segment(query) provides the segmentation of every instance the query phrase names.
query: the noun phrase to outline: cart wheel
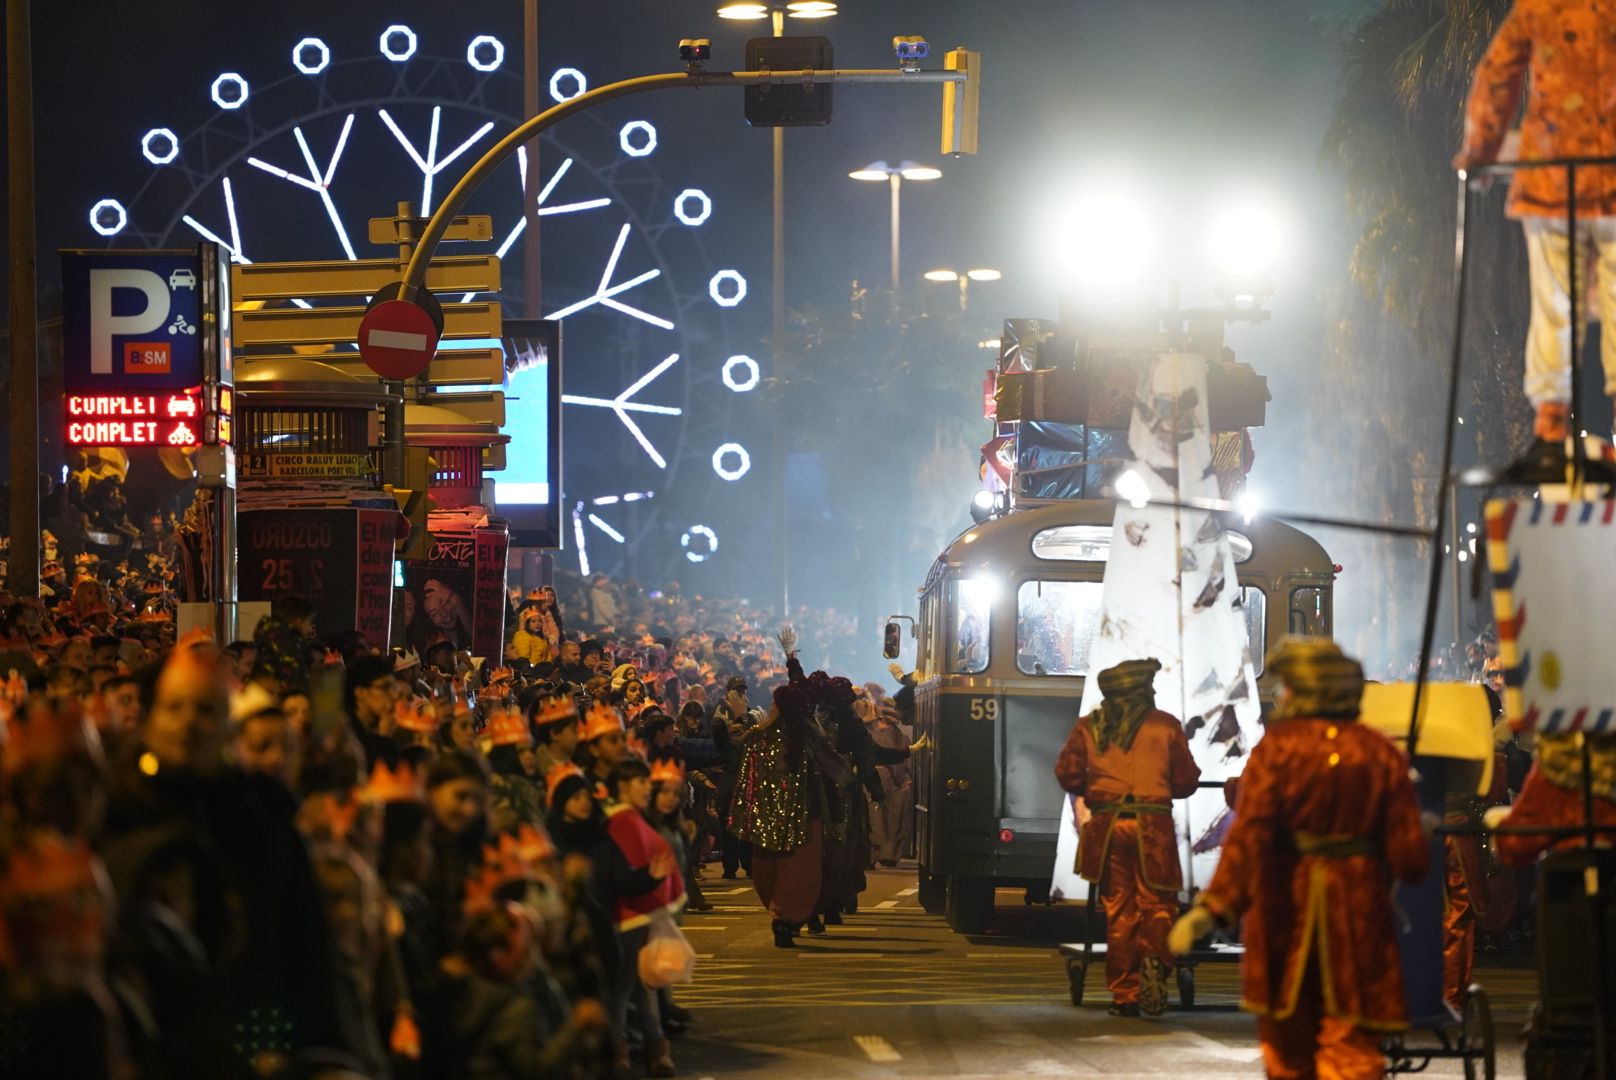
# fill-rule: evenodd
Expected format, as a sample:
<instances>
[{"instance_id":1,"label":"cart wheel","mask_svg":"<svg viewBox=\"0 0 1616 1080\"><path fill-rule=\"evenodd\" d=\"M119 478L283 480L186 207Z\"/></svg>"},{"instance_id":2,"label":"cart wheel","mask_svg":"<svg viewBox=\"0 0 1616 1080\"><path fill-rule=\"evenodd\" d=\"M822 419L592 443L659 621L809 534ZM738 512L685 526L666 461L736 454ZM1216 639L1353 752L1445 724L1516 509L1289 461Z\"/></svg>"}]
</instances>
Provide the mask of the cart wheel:
<instances>
[{"instance_id":1,"label":"cart wheel","mask_svg":"<svg viewBox=\"0 0 1616 1080\"><path fill-rule=\"evenodd\" d=\"M1081 1006L1084 1000L1086 976L1086 966L1081 960L1070 958L1065 962L1070 986L1070 995L1073 1006Z\"/></svg>"},{"instance_id":2,"label":"cart wheel","mask_svg":"<svg viewBox=\"0 0 1616 1080\"><path fill-rule=\"evenodd\" d=\"M1195 980L1194 967L1181 965L1176 968L1176 978L1181 1009L1188 1011L1193 1009L1195 1000Z\"/></svg>"},{"instance_id":3,"label":"cart wheel","mask_svg":"<svg viewBox=\"0 0 1616 1080\"><path fill-rule=\"evenodd\" d=\"M1496 1071L1494 1027L1489 998L1481 986L1471 985L1463 1010L1460 1038L1466 1080L1495 1080Z\"/></svg>"}]
</instances>

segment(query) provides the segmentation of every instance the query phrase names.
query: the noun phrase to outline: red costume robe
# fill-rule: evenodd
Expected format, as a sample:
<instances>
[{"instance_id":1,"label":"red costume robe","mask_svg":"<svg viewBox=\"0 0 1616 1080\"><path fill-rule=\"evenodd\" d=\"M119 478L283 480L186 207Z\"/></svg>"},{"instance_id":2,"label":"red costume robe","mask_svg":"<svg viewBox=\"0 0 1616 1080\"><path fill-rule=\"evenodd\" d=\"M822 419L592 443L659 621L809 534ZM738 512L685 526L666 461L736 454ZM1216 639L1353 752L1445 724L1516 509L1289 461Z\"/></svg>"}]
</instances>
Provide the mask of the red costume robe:
<instances>
[{"instance_id":1,"label":"red costume robe","mask_svg":"<svg viewBox=\"0 0 1616 1080\"><path fill-rule=\"evenodd\" d=\"M1183 883L1170 800L1193 795L1200 775L1180 722L1169 713L1154 709L1141 723L1128 750L1113 741L1101 753L1088 716L1076 723L1055 766L1057 779L1067 792L1084 797L1093 815L1081 828L1079 843L1080 874L1091 882L1105 881L1101 899L1107 918L1107 980L1115 1001L1123 1004L1138 1000L1139 965L1145 956L1155 956L1170 966L1173 959L1165 941L1178 912L1175 894Z\"/></svg>"},{"instance_id":2,"label":"red costume robe","mask_svg":"<svg viewBox=\"0 0 1616 1080\"><path fill-rule=\"evenodd\" d=\"M1350 720L1295 718L1271 723L1242 774L1235 814L1216 873L1199 901L1226 923L1244 915L1243 1007L1257 1014L1269 1076L1382 1076L1383 1060L1374 1032L1403 1029L1407 1021L1391 900L1391 879L1417 881L1427 872L1430 855L1406 758L1385 737Z\"/></svg>"},{"instance_id":3,"label":"red costume robe","mask_svg":"<svg viewBox=\"0 0 1616 1080\"><path fill-rule=\"evenodd\" d=\"M1501 821L1500 826L1581 827L1584 823L1584 802L1580 785L1580 767L1575 771L1546 770L1541 760L1530 771L1508 816ZM1584 847L1584 837L1580 835L1555 836L1499 833L1492 839L1500 862L1515 866L1530 866L1544 851ZM1593 800L1595 825L1608 829L1616 827L1616 800L1596 794ZM1597 844L1616 846L1616 833L1601 833Z\"/></svg>"}]
</instances>

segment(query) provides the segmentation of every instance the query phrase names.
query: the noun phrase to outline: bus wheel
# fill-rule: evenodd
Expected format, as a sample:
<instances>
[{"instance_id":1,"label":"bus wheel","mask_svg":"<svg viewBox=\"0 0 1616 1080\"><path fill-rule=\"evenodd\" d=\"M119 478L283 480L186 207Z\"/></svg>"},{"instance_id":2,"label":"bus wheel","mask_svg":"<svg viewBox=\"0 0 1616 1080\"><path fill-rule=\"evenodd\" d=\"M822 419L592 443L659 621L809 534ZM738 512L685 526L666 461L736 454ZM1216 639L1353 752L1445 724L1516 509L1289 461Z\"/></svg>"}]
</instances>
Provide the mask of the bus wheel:
<instances>
[{"instance_id":1,"label":"bus wheel","mask_svg":"<svg viewBox=\"0 0 1616 1080\"><path fill-rule=\"evenodd\" d=\"M945 914L949 925L955 932L963 934L980 934L987 930L992 921L994 910L995 889L993 878L955 875L948 878Z\"/></svg>"},{"instance_id":2,"label":"bus wheel","mask_svg":"<svg viewBox=\"0 0 1616 1080\"><path fill-rule=\"evenodd\" d=\"M923 910L930 915L944 915L946 903L947 879L943 876L931 874L924 865L918 868L918 900Z\"/></svg>"}]
</instances>

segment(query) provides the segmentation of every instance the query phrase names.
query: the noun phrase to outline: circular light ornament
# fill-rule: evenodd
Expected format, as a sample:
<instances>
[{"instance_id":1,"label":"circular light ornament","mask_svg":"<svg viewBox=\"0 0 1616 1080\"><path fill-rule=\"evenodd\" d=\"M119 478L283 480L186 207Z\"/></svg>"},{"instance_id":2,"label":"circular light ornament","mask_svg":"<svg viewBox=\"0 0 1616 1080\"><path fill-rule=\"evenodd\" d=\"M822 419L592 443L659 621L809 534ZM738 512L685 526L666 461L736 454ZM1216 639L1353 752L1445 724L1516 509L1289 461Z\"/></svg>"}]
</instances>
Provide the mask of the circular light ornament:
<instances>
[{"instance_id":1,"label":"circular light ornament","mask_svg":"<svg viewBox=\"0 0 1616 1080\"><path fill-rule=\"evenodd\" d=\"M1274 216L1261 208L1248 206L1229 211L1215 220L1209 238L1212 256L1221 271L1233 277L1247 279L1261 276L1271 270L1279 252L1281 241L1279 226Z\"/></svg>"},{"instance_id":2,"label":"circular light ornament","mask_svg":"<svg viewBox=\"0 0 1616 1080\"><path fill-rule=\"evenodd\" d=\"M331 58L330 49L323 40L315 37L307 37L297 42L292 51L292 61L295 68L305 75L317 75L329 66ZM303 56L307 50L314 50L318 55L318 60L312 63L306 62Z\"/></svg>"},{"instance_id":3,"label":"circular light ornament","mask_svg":"<svg viewBox=\"0 0 1616 1080\"><path fill-rule=\"evenodd\" d=\"M170 128L155 128L148 131L142 138L141 145L143 156L154 165L165 165L174 161L178 156L180 147L178 138ZM155 148L160 141L166 142L166 150L160 152Z\"/></svg>"},{"instance_id":4,"label":"circular light ornament","mask_svg":"<svg viewBox=\"0 0 1616 1080\"><path fill-rule=\"evenodd\" d=\"M496 70L502 65L505 55L505 48L499 39L491 35L480 35L473 38L468 45L466 55L468 64L478 72L491 72ZM492 59L485 61L479 60L479 51L486 48L490 53Z\"/></svg>"},{"instance_id":5,"label":"circular light ornament","mask_svg":"<svg viewBox=\"0 0 1616 1080\"><path fill-rule=\"evenodd\" d=\"M685 550L685 556L690 562L697 563L703 562L715 555L718 549L718 539L713 529L704 525L694 525L681 536L681 545ZM699 537L705 544L695 543Z\"/></svg>"},{"instance_id":6,"label":"circular light ornament","mask_svg":"<svg viewBox=\"0 0 1616 1080\"><path fill-rule=\"evenodd\" d=\"M718 476L727 481L736 482L750 471L751 461L749 454L744 447L737 443L730 442L720 445L715 451L712 458L713 469ZM725 466L725 457L734 457L737 463L732 467Z\"/></svg>"},{"instance_id":7,"label":"circular light ornament","mask_svg":"<svg viewBox=\"0 0 1616 1080\"><path fill-rule=\"evenodd\" d=\"M575 68L565 67L555 70L549 82L549 94L558 104L580 96L588 91L588 81L582 72ZM563 92L562 85L570 80L574 88L571 93Z\"/></svg>"},{"instance_id":8,"label":"circular light ornament","mask_svg":"<svg viewBox=\"0 0 1616 1080\"><path fill-rule=\"evenodd\" d=\"M123 231L128 222L128 214L122 204L115 199L104 198L93 205L89 215L89 221L93 229L101 236L112 237ZM112 214L112 220L109 224L104 220L108 214Z\"/></svg>"},{"instance_id":9,"label":"circular light ornament","mask_svg":"<svg viewBox=\"0 0 1616 1080\"><path fill-rule=\"evenodd\" d=\"M418 45L417 35L411 28L402 24L394 24L385 29L379 39L379 51L388 59L396 63L408 61L416 52ZM403 37L405 44L402 50L394 49L393 42L394 37Z\"/></svg>"},{"instance_id":10,"label":"circular light ornament","mask_svg":"<svg viewBox=\"0 0 1616 1080\"><path fill-rule=\"evenodd\" d=\"M623 125L620 131L620 146L623 152L632 157L646 157L651 155L657 147L657 132L653 125L643 120L635 120ZM638 132L644 140L636 143L634 136Z\"/></svg>"},{"instance_id":11,"label":"circular light ornament","mask_svg":"<svg viewBox=\"0 0 1616 1080\"><path fill-rule=\"evenodd\" d=\"M1077 283L1093 289L1115 288L1131 285L1141 277L1149 261L1152 233L1149 219L1138 205L1120 193L1101 193L1085 198L1073 207L1058 234L1066 275Z\"/></svg>"},{"instance_id":12,"label":"circular light ornament","mask_svg":"<svg viewBox=\"0 0 1616 1080\"><path fill-rule=\"evenodd\" d=\"M240 108L247 101L249 94L249 85L241 75L233 72L227 72L219 75L212 83L210 93L215 104L222 109L233 110ZM225 87L234 87L234 96L228 98L225 93Z\"/></svg>"},{"instance_id":13,"label":"circular light ornament","mask_svg":"<svg viewBox=\"0 0 1616 1080\"><path fill-rule=\"evenodd\" d=\"M693 227L703 225L709 218L712 211L712 203L710 197L703 191L691 188L683 190L675 198L673 206L675 217L683 224ZM686 207L691 201L697 204L697 210L693 213Z\"/></svg>"},{"instance_id":14,"label":"circular light ornament","mask_svg":"<svg viewBox=\"0 0 1616 1080\"><path fill-rule=\"evenodd\" d=\"M721 307L730 308L738 306L747 296L747 284L743 275L732 269L723 269L714 274L709 283L709 294L713 301ZM727 282L731 287L727 292L724 286Z\"/></svg>"},{"instance_id":15,"label":"circular light ornament","mask_svg":"<svg viewBox=\"0 0 1616 1080\"><path fill-rule=\"evenodd\" d=\"M721 374L724 385L735 393L745 393L755 388L760 383L760 367L754 359L746 355L730 356L723 366ZM738 379L736 375L736 369L741 369L745 373Z\"/></svg>"}]
</instances>

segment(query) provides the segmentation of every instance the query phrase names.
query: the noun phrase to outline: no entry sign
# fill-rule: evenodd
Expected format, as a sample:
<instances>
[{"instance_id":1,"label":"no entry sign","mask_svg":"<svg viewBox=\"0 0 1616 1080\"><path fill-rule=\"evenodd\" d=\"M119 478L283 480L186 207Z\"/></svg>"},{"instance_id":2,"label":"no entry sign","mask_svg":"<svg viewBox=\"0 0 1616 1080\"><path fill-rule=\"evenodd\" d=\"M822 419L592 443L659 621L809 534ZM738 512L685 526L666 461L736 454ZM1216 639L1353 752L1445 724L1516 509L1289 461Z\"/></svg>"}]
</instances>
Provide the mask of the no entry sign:
<instances>
[{"instance_id":1,"label":"no entry sign","mask_svg":"<svg viewBox=\"0 0 1616 1080\"><path fill-rule=\"evenodd\" d=\"M375 304L367 311L360 324L358 335L359 350L367 366L386 380L405 380L415 377L427 369L435 353L439 335L438 326L425 308L411 301L390 299Z\"/></svg>"}]
</instances>

